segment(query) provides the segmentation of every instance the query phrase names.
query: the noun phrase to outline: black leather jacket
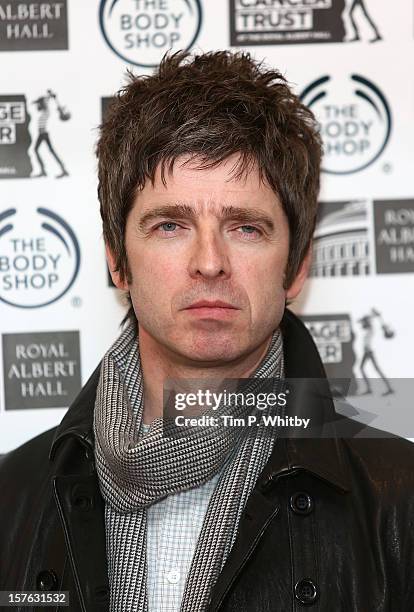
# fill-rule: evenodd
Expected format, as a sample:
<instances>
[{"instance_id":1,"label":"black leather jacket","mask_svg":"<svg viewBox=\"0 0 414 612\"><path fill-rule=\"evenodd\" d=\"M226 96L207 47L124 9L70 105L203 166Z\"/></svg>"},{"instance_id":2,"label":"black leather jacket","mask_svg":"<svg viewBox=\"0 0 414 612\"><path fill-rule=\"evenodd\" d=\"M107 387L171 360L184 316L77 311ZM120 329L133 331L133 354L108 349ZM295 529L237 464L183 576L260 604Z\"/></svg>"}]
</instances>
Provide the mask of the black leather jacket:
<instances>
[{"instance_id":1,"label":"black leather jacket","mask_svg":"<svg viewBox=\"0 0 414 612\"><path fill-rule=\"evenodd\" d=\"M287 612L309 610L329 612L412 612L414 608L414 561L413 557L414 511L414 444L399 438L359 438L279 439L247 503L234 545L212 593L208 612ZM2 458L0 468L0 590L66 590L70 592L70 611L107 612L109 601L103 506L94 464L92 425L94 402L99 373L98 366L58 427L44 433ZM286 377L324 377L323 367L311 336L296 316L286 310L282 323ZM358 426L352 422L349 428L350 436L358 434ZM42 610L33 606L19 610Z\"/></svg>"}]
</instances>

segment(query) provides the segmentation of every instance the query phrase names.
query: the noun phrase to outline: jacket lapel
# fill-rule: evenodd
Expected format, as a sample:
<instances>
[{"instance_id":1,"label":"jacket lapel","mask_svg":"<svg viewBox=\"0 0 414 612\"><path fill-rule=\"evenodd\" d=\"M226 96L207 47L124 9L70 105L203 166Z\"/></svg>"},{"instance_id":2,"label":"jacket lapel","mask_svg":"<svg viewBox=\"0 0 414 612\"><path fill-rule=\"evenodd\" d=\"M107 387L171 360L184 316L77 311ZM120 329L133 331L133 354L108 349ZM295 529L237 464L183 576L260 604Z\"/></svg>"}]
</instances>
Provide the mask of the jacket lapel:
<instances>
[{"instance_id":1,"label":"jacket lapel","mask_svg":"<svg viewBox=\"0 0 414 612\"><path fill-rule=\"evenodd\" d=\"M95 400L100 371L99 365L69 409L57 430L50 451L50 459L53 463L53 476L52 480L53 494L65 538L66 546L82 612L107 612L109 608L109 592L104 513L104 502L100 492L98 478L95 470L93 436L93 417Z\"/></svg>"},{"instance_id":2,"label":"jacket lapel","mask_svg":"<svg viewBox=\"0 0 414 612\"><path fill-rule=\"evenodd\" d=\"M212 594L208 608L208 612L213 612L219 608L221 603L237 577L250 557L265 532L267 527L280 510L280 506L270 502L261 492L258 488L255 488L249 498L240 521L238 534L232 549L215 586L212 591Z\"/></svg>"},{"instance_id":3,"label":"jacket lapel","mask_svg":"<svg viewBox=\"0 0 414 612\"><path fill-rule=\"evenodd\" d=\"M312 408L318 412L315 416L316 425L313 429L316 438L291 438L287 437L276 440L273 451L259 478L247 502L246 507L239 524L237 537L224 566L212 591L208 612L214 612L219 609L223 600L245 564L255 549L270 523L280 511L280 505L266 498L266 491L275 485L279 478L288 474L292 474L300 470L305 470L326 481L342 492L349 491L350 483L342 450L341 440L335 438L335 410L331 398L323 397L323 406L316 403ZM307 379L318 379L324 382L326 375L320 357L312 338L302 322L290 310L286 310L280 326L283 334L285 365L285 378L293 379L304 383L303 392L293 406L292 414L300 414L304 409L304 400Z\"/></svg>"},{"instance_id":4,"label":"jacket lapel","mask_svg":"<svg viewBox=\"0 0 414 612\"><path fill-rule=\"evenodd\" d=\"M109 588L106 557L105 542L104 509L96 474L87 476L71 475L55 477L53 483L53 492L64 534L69 558L81 606L82 612L106 612L109 608Z\"/></svg>"}]
</instances>

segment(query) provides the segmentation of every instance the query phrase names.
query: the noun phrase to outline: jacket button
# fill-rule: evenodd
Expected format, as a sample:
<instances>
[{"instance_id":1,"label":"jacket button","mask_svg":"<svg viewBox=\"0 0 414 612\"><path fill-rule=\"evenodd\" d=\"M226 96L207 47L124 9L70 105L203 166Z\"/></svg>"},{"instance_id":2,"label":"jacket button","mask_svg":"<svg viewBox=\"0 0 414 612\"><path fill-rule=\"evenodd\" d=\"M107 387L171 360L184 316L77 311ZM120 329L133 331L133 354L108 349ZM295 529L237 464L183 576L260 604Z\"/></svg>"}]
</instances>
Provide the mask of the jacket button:
<instances>
[{"instance_id":1,"label":"jacket button","mask_svg":"<svg viewBox=\"0 0 414 612\"><path fill-rule=\"evenodd\" d=\"M81 486L75 485L72 492L72 505L77 509L83 511L88 511L92 508L93 504L93 499L89 495L87 491Z\"/></svg>"},{"instance_id":2,"label":"jacket button","mask_svg":"<svg viewBox=\"0 0 414 612\"><path fill-rule=\"evenodd\" d=\"M78 496L73 499L73 504L76 508L80 510L87 511L91 509L92 505L92 499L86 496Z\"/></svg>"},{"instance_id":3,"label":"jacket button","mask_svg":"<svg viewBox=\"0 0 414 612\"><path fill-rule=\"evenodd\" d=\"M308 493L304 492L295 492L290 498L290 506L293 512L297 514L305 515L309 514L313 511L314 505L313 499Z\"/></svg>"},{"instance_id":4,"label":"jacket button","mask_svg":"<svg viewBox=\"0 0 414 612\"><path fill-rule=\"evenodd\" d=\"M97 587L95 590L95 599L100 603L107 601L109 597L110 592L109 587L105 586L100 586L102 587Z\"/></svg>"},{"instance_id":5,"label":"jacket button","mask_svg":"<svg viewBox=\"0 0 414 612\"><path fill-rule=\"evenodd\" d=\"M318 589L314 582L309 579L302 579L295 584L294 590L296 599L303 605L312 605L317 599L319 594Z\"/></svg>"},{"instance_id":6,"label":"jacket button","mask_svg":"<svg viewBox=\"0 0 414 612\"><path fill-rule=\"evenodd\" d=\"M37 590L42 591L52 591L57 589L58 583L58 578L53 570L45 570L40 572L37 576L36 582Z\"/></svg>"}]
</instances>

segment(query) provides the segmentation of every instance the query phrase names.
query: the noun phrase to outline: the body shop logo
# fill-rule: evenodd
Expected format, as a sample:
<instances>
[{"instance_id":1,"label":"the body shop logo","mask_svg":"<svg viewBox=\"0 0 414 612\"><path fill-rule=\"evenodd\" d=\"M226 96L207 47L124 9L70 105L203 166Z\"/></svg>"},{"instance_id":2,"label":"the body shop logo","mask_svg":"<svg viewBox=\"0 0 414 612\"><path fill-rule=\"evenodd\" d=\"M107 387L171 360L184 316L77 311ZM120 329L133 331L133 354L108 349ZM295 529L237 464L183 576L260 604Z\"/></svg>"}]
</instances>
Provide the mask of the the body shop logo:
<instances>
[{"instance_id":1,"label":"the body shop logo","mask_svg":"<svg viewBox=\"0 0 414 612\"><path fill-rule=\"evenodd\" d=\"M347 174L362 170L377 160L386 147L390 137L392 120L389 104L378 86L363 76L353 74L347 79L333 79L329 76L324 76L312 82L301 94L301 99L314 113L319 123L324 146L323 170L328 173L337 174Z\"/></svg>"},{"instance_id":2,"label":"the body shop logo","mask_svg":"<svg viewBox=\"0 0 414 612\"><path fill-rule=\"evenodd\" d=\"M14 208L10 208L0 213L0 300L12 306L27 308L35 308L51 304L63 296L73 284L78 274L80 263L80 250L78 241L71 227L57 214L43 207L31 210L25 209L24 215Z\"/></svg>"},{"instance_id":3,"label":"the body shop logo","mask_svg":"<svg viewBox=\"0 0 414 612\"><path fill-rule=\"evenodd\" d=\"M199 33L201 22L201 8L199 0L101 0L100 11L100 24L103 35L108 45L120 58L129 63L146 67L153 67L157 65L166 51L188 49L193 45Z\"/></svg>"}]
</instances>

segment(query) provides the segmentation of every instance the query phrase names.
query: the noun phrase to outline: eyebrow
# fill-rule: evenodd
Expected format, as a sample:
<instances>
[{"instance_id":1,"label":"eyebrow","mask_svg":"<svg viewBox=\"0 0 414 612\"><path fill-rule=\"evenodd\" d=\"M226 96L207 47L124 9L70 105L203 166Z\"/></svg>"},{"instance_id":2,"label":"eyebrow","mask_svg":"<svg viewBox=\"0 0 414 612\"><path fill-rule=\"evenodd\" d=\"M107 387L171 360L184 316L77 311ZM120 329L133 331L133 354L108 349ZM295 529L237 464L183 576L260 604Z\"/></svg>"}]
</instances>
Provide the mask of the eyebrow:
<instances>
[{"instance_id":1,"label":"eyebrow","mask_svg":"<svg viewBox=\"0 0 414 612\"><path fill-rule=\"evenodd\" d=\"M261 223L271 232L275 229L275 225L271 217L261 210L253 208L242 208L231 205L222 207L218 217L223 220L229 219L246 223ZM188 218L194 221L197 219L198 215L194 208L186 204L171 204L157 207L143 214L138 223L139 230L144 230L150 221L162 217L167 217L173 219L181 219Z\"/></svg>"}]
</instances>

